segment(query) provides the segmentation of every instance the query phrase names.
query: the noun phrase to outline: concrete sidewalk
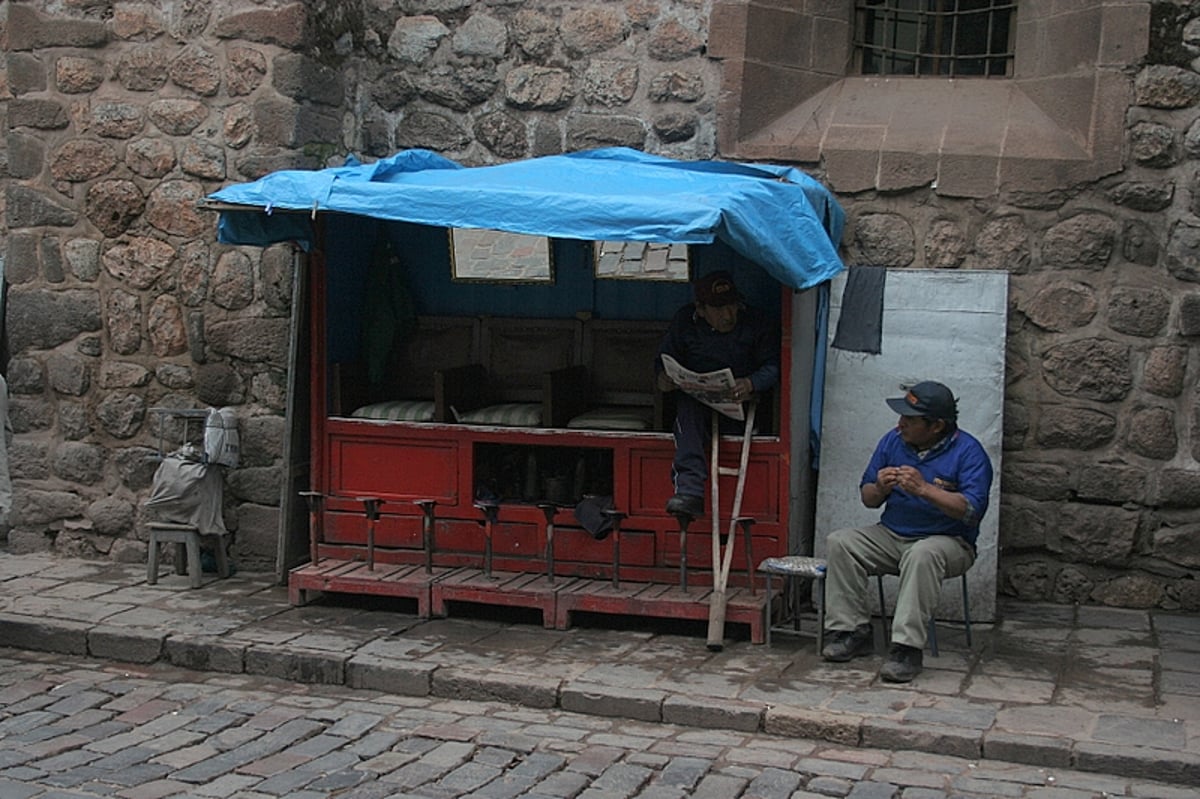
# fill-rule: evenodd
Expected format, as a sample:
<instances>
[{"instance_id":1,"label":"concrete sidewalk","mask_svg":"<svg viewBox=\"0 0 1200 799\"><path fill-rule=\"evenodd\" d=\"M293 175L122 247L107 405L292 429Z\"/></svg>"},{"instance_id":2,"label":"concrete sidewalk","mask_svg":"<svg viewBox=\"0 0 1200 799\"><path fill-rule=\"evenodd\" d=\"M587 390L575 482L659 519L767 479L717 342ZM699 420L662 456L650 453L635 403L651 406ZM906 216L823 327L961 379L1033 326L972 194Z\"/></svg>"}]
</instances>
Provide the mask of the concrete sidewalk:
<instances>
[{"instance_id":1,"label":"concrete sidewalk","mask_svg":"<svg viewBox=\"0 0 1200 799\"><path fill-rule=\"evenodd\" d=\"M641 720L809 738L856 746L917 751L1200 786L1200 617L1190 614L1002 602L996 624L974 626L974 646L967 650L961 628L939 627L940 657L925 656L925 672L908 686L879 683L880 656L843 664L826 664L816 655L812 636L776 636L772 648L734 640L717 654L706 650L704 628L634 625L616 629L620 619L606 617L603 625L556 631L500 614L419 621L403 605L354 597L328 597L304 607L291 607L272 575L240 573L222 581L208 574L201 589L189 589L186 577L169 574L148 586L142 566L0 552L0 646L144 663L160 660L191 669L253 674L387 691L397 694L492 701Z\"/></svg>"}]
</instances>

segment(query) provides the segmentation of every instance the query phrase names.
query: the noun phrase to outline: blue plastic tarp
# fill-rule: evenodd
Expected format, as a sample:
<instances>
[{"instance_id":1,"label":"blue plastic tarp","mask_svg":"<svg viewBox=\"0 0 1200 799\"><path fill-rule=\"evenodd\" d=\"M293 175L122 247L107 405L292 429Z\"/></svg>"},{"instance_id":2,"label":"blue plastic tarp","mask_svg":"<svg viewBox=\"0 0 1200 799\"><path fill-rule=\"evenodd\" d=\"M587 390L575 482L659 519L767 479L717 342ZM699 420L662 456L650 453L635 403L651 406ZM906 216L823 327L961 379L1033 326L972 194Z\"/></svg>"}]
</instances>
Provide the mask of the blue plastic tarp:
<instances>
[{"instance_id":1,"label":"blue plastic tarp","mask_svg":"<svg viewBox=\"0 0 1200 799\"><path fill-rule=\"evenodd\" d=\"M283 170L249 183L232 185L209 196L216 203L251 206L253 210L222 210L217 237L224 243L260 245L289 240L311 247L315 212L331 211L450 228L483 228L559 238L704 244L720 239L763 268L782 284L797 289L819 285L844 269L837 251L845 215L832 194L812 177L792 167L713 161L681 161L623 148L608 148L479 167L465 167L427 150L407 150L377 162L317 170ZM304 215L277 211L305 211Z\"/></svg>"}]
</instances>

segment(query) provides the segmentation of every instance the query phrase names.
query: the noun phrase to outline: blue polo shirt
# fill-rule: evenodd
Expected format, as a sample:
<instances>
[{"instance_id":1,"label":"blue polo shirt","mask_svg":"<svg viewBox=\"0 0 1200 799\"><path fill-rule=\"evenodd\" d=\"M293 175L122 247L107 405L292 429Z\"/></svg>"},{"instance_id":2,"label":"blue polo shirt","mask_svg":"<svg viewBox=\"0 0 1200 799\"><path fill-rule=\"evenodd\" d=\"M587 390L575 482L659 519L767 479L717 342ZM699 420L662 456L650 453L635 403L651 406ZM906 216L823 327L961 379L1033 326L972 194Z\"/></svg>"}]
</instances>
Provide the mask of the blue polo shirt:
<instances>
[{"instance_id":1,"label":"blue polo shirt","mask_svg":"<svg viewBox=\"0 0 1200 799\"><path fill-rule=\"evenodd\" d=\"M875 482L879 470L885 467L913 466L921 473L925 480L945 490L961 493L967 501L969 508L965 518L961 520L952 518L930 503L896 488L888 495L880 521L886 527L901 536L920 537L931 535L951 535L963 538L974 547L978 532L978 526L987 509L993 469L985 450L977 439L960 429L922 454L903 441L897 428L892 430L881 439L862 476L860 486Z\"/></svg>"}]
</instances>

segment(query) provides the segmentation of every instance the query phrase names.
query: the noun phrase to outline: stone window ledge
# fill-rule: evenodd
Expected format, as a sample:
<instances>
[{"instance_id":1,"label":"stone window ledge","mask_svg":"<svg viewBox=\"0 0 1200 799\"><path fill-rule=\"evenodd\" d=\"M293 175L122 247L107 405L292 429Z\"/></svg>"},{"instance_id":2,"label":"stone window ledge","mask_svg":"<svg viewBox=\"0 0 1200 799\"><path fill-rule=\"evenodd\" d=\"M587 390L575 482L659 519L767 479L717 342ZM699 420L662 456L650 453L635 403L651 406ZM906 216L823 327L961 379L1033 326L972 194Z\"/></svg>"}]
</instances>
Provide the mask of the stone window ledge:
<instances>
[{"instance_id":1,"label":"stone window ledge","mask_svg":"<svg viewBox=\"0 0 1200 799\"><path fill-rule=\"evenodd\" d=\"M927 185L946 196L987 197L1007 192L1044 192L1098 179L1122 169L1125 115L1134 98L1132 80L1123 71L1146 55L1150 3L1128 0L1062 4L1047 0L1023 0L1018 11L1014 75L1011 79L955 79L850 75L853 4L814 0L800 4L783 0L716 0L710 21L709 56L722 62L722 89L717 107L719 152L726 158L821 164L826 181L838 192L899 191Z\"/></svg>"},{"instance_id":2,"label":"stone window ledge","mask_svg":"<svg viewBox=\"0 0 1200 799\"><path fill-rule=\"evenodd\" d=\"M1121 167L1123 115L1133 95L1127 79L1099 74L1029 84L998 80L927 80L916 78L861 77L838 80L761 129L735 143L737 158L825 163L827 181L836 192L854 192L866 190L897 191L930 185L946 196L986 197L1003 190L1043 192L1117 172ZM1037 102L1041 94L1050 106Z\"/></svg>"}]
</instances>

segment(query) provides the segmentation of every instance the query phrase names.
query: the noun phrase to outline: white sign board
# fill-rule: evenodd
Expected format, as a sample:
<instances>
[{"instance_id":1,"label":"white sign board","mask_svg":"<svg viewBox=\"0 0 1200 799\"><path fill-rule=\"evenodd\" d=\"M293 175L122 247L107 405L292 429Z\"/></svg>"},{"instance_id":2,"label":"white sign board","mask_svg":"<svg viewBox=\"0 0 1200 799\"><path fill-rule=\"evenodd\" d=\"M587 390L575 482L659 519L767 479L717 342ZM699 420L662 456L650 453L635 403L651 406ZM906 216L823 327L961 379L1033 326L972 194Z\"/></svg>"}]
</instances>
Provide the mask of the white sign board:
<instances>
[{"instance_id":1,"label":"white sign board","mask_svg":"<svg viewBox=\"0 0 1200 799\"><path fill-rule=\"evenodd\" d=\"M879 355L832 348L841 312L846 279L845 272L832 282L816 514L815 555L824 558L826 538L832 530L877 522L881 511L864 507L859 496L859 480L877 442L896 422L896 415L885 405L885 398L902 396L907 387L923 380L936 380L948 386L958 399L959 427L978 437L991 459L995 474L987 513L979 531L977 560L968 575L971 619L983 622L994 621L995 611L1007 299L1007 273L990 271L889 269L885 282ZM962 620L962 602L959 580L945 581L937 618ZM886 579L889 611L894 609L895 579Z\"/></svg>"}]
</instances>

